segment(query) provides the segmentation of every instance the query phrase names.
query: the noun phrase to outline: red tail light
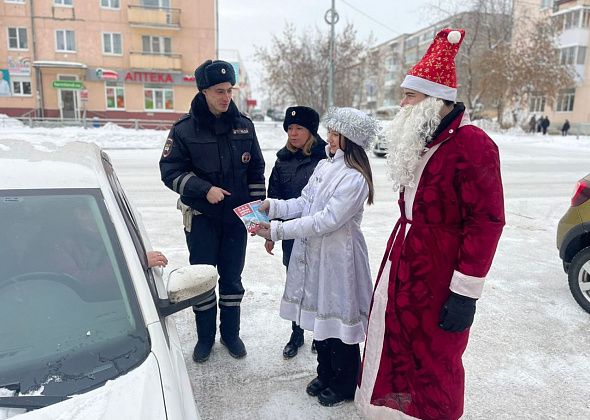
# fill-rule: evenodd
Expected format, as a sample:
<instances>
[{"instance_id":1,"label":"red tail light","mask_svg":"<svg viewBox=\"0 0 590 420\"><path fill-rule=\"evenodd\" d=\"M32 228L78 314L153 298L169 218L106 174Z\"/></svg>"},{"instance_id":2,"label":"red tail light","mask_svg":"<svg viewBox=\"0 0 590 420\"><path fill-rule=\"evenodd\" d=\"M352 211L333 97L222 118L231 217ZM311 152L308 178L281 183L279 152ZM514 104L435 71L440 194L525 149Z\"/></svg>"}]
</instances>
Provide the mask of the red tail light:
<instances>
[{"instance_id":1,"label":"red tail light","mask_svg":"<svg viewBox=\"0 0 590 420\"><path fill-rule=\"evenodd\" d=\"M590 182L582 178L577 184L573 196L571 200L571 206L573 207L578 206L590 199Z\"/></svg>"}]
</instances>

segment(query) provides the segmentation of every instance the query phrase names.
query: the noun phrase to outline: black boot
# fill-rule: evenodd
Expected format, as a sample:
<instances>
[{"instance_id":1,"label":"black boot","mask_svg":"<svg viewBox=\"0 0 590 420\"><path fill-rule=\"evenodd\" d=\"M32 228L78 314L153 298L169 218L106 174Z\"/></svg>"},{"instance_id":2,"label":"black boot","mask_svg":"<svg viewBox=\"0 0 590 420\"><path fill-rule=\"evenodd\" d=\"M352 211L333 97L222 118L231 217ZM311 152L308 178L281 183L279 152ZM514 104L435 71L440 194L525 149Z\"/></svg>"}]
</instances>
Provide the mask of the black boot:
<instances>
[{"instance_id":1,"label":"black boot","mask_svg":"<svg viewBox=\"0 0 590 420\"><path fill-rule=\"evenodd\" d=\"M238 359L245 357L247 353L244 343L239 337L240 323L240 306L226 306L220 304L220 324L221 342L228 350L231 356Z\"/></svg>"},{"instance_id":2,"label":"black boot","mask_svg":"<svg viewBox=\"0 0 590 420\"><path fill-rule=\"evenodd\" d=\"M360 352L358 344L350 345L343 343L340 339L329 339L330 347L330 360L332 376L329 382L329 386L318 395L318 401L325 406L333 406L353 399L356 387L360 364ZM319 346L317 351L320 352Z\"/></svg>"},{"instance_id":3,"label":"black boot","mask_svg":"<svg viewBox=\"0 0 590 420\"><path fill-rule=\"evenodd\" d=\"M352 401L355 395L344 395L335 392L329 387L321 391L318 396L318 400L322 406L333 406L338 405L343 402L348 401Z\"/></svg>"},{"instance_id":4,"label":"black boot","mask_svg":"<svg viewBox=\"0 0 590 420\"><path fill-rule=\"evenodd\" d=\"M203 363L208 360L215 340L216 326L217 310L216 306L214 306L204 311L199 311L194 308L197 330L198 341L194 348L192 359L198 363Z\"/></svg>"},{"instance_id":5,"label":"black boot","mask_svg":"<svg viewBox=\"0 0 590 420\"><path fill-rule=\"evenodd\" d=\"M306 390L307 394L314 397L318 396L323 390L327 388L327 384L324 383L317 377L314 379L307 385Z\"/></svg>"},{"instance_id":6,"label":"black boot","mask_svg":"<svg viewBox=\"0 0 590 420\"><path fill-rule=\"evenodd\" d=\"M299 346L300 348L304 343L304 332L302 328L300 328L293 320L292 325L292 333L289 341L284 348L283 353L284 358L287 359L291 358L297 355Z\"/></svg>"}]
</instances>

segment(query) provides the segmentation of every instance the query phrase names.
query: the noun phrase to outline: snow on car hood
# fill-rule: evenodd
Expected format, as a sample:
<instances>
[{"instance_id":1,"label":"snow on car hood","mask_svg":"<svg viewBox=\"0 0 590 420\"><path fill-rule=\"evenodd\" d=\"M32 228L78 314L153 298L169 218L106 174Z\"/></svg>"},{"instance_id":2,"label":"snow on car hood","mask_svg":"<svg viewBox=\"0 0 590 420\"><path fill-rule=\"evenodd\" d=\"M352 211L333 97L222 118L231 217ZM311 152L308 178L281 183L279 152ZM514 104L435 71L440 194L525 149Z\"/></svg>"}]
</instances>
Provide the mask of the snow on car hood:
<instances>
[{"instance_id":1,"label":"snow on car hood","mask_svg":"<svg viewBox=\"0 0 590 420\"><path fill-rule=\"evenodd\" d=\"M10 418L16 420L90 420L123 419L127 420L154 419L166 419L166 413L164 404L158 364L154 355L151 353L141 365L124 375L107 382L101 387L83 394L74 395L68 400L40 409L19 415L20 410L12 409L8 410L0 408L0 419Z\"/></svg>"}]
</instances>

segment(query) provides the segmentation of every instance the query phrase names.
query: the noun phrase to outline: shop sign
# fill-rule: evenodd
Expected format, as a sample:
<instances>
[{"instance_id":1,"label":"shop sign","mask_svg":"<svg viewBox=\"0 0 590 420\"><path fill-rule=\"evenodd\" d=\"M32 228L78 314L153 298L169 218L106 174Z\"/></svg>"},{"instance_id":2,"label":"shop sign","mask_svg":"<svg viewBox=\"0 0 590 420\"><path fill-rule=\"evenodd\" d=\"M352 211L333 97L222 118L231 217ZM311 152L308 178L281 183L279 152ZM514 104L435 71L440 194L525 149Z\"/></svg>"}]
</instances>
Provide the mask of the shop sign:
<instances>
[{"instance_id":1,"label":"shop sign","mask_svg":"<svg viewBox=\"0 0 590 420\"><path fill-rule=\"evenodd\" d=\"M142 71L131 71L126 73L125 80L127 82L152 83L168 83L173 84L174 82L172 75L168 73L140 72Z\"/></svg>"},{"instance_id":2,"label":"shop sign","mask_svg":"<svg viewBox=\"0 0 590 420\"><path fill-rule=\"evenodd\" d=\"M8 70L11 76L31 76L31 66L30 59L25 57L26 58L19 58L17 59L12 57L8 57Z\"/></svg>"},{"instance_id":3,"label":"shop sign","mask_svg":"<svg viewBox=\"0 0 590 420\"><path fill-rule=\"evenodd\" d=\"M83 84L81 81L61 80L57 80L52 83L53 88L60 89L66 89L79 90L83 88Z\"/></svg>"},{"instance_id":4,"label":"shop sign","mask_svg":"<svg viewBox=\"0 0 590 420\"><path fill-rule=\"evenodd\" d=\"M97 68L95 72L97 79L102 80L114 80L114 81L118 80L119 74L114 70L109 69Z\"/></svg>"},{"instance_id":5,"label":"shop sign","mask_svg":"<svg viewBox=\"0 0 590 420\"><path fill-rule=\"evenodd\" d=\"M87 101L88 99L88 90L86 89L82 89L80 92L80 99L83 101Z\"/></svg>"},{"instance_id":6,"label":"shop sign","mask_svg":"<svg viewBox=\"0 0 590 420\"><path fill-rule=\"evenodd\" d=\"M158 72L137 70L119 69L93 68L88 68L85 79L90 82L101 81L107 81L133 83L149 83L175 85L194 85L195 81L194 75L171 72Z\"/></svg>"}]
</instances>

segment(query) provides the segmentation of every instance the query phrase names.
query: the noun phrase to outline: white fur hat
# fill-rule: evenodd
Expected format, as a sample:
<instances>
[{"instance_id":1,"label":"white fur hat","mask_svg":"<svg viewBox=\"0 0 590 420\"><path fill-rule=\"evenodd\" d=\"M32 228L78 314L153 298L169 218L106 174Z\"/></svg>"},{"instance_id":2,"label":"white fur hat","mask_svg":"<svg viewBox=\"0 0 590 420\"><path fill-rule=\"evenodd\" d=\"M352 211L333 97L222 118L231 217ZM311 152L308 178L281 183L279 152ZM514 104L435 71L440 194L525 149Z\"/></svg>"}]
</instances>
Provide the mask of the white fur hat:
<instances>
[{"instance_id":1,"label":"white fur hat","mask_svg":"<svg viewBox=\"0 0 590 420\"><path fill-rule=\"evenodd\" d=\"M326 128L337 132L343 135L351 141L365 149L369 148L381 128L378 121L358 109L347 107L341 108L330 108L322 121Z\"/></svg>"}]
</instances>

